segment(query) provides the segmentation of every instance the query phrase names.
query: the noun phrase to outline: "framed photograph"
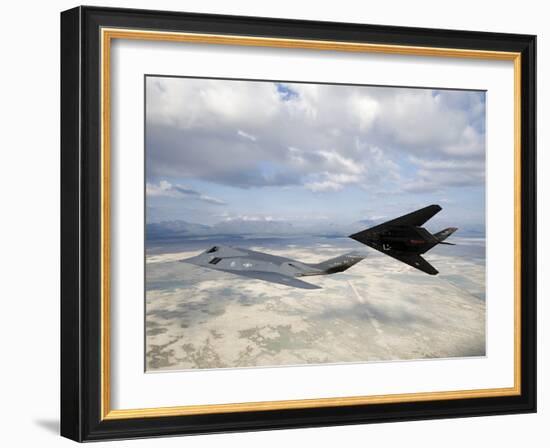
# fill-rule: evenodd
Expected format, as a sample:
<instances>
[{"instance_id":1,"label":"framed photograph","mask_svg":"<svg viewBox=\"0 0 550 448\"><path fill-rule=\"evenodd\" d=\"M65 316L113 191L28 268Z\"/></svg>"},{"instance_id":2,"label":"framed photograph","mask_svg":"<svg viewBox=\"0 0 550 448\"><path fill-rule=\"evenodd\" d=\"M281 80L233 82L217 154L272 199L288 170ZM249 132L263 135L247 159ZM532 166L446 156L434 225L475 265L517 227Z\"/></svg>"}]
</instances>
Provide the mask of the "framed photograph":
<instances>
[{"instance_id":1,"label":"framed photograph","mask_svg":"<svg viewBox=\"0 0 550 448\"><path fill-rule=\"evenodd\" d=\"M81 441L536 412L536 351L535 36L90 7L79 7L61 13L61 110L62 231L61 435Z\"/></svg>"}]
</instances>

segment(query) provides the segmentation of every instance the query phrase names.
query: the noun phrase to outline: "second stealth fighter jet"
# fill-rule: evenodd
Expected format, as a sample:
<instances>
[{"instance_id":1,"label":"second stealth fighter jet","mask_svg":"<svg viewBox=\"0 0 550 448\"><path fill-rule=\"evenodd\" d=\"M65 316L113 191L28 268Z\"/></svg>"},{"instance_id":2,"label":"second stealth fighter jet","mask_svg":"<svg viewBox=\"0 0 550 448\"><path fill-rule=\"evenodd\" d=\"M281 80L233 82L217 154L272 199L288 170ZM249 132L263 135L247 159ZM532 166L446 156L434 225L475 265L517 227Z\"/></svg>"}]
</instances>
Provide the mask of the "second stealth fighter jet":
<instances>
[{"instance_id":1,"label":"second stealth fighter jet","mask_svg":"<svg viewBox=\"0 0 550 448\"><path fill-rule=\"evenodd\" d=\"M350 253L333 258L317 264L310 264L287 258L246 249L221 246L215 246L196 256L181 261L199 266L266 281L304 289L320 289L320 287L298 279L297 277L320 275L326 275L344 271L364 259L362 255L354 253Z\"/></svg>"},{"instance_id":2,"label":"second stealth fighter jet","mask_svg":"<svg viewBox=\"0 0 550 448\"><path fill-rule=\"evenodd\" d=\"M423 254L439 244L453 245L455 244L443 242L458 229L454 227L449 227L437 233L433 234L421 226L441 210L440 205L431 205L424 208L376 226L351 235L350 238L367 245L385 254L424 272L431 275L439 274L437 270L421 256Z\"/></svg>"}]
</instances>

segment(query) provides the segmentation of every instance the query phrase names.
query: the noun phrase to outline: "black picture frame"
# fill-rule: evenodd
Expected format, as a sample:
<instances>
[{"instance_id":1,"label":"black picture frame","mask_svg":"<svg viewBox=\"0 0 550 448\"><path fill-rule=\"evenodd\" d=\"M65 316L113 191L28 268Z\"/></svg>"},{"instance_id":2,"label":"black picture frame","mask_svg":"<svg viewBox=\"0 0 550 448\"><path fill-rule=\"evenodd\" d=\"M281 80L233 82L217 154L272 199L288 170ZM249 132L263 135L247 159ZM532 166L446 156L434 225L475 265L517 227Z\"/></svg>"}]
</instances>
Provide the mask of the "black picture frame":
<instances>
[{"instance_id":1,"label":"black picture frame","mask_svg":"<svg viewBox=\"0 0 550 448\"><path fill-rule=\"evenodd\" d=\"M306 427L536 412L536 61L536 36L526 35L324 22L92 7L78 7L61 13L61 435L79 441ZM521 304L520 308L521 354L519 366L521 373L521 394L512 396L454 399L397 403L333 406L291 409L134 418L102 419L101 334L101 162L100 141L101 137L100 102L101 96L100 31L103 27L291 39L382 44L422 47L521 53L521 154L520 186L521 190Z\"/></svg>"}]
</instances>

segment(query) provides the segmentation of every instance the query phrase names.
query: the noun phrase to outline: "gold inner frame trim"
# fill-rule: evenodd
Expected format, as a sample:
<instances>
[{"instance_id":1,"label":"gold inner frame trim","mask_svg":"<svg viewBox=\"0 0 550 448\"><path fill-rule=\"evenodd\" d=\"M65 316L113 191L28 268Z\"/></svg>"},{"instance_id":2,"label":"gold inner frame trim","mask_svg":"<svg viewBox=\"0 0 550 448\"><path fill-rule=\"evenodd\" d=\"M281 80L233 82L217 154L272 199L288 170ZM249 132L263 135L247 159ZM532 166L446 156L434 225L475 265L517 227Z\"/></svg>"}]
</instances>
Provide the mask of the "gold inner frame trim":
<instances>
[{"instance_id":1,"label":"gold inner frame trim","mask_svg":"<svg viewBox=\"0 0 550 448\"><path fill-rule=\"evenodd\" d=\"M448 48L410 46L298 39L287 39L224 35L150 31L131 29L101 28L101 35L101 233L101 359L101 404L100 408L102 420L193 415L236 412L295 409L389 403L510 396L521 394L521 262L521 57L521 53ZM447 57L513 61L514 65L514 387L467 390L360 396L202 405L127 409L111 409L110 370L110 207L110 125L110 51L112 39L120 39L263 47L373 53L434 57Z\"/></svg>"}]
</instances>

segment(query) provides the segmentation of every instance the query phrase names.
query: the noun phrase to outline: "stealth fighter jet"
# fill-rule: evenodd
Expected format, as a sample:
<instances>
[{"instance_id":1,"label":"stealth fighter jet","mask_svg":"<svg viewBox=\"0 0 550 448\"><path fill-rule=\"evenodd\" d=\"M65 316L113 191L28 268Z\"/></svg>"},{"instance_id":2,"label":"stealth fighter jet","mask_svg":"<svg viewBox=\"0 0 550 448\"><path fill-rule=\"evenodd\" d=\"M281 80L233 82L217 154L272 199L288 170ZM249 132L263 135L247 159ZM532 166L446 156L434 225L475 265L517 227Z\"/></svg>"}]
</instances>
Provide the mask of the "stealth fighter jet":
<instances>
[{"instance_id":1,"label":"stealth fighter jet","mask_svg":"<svg viewBox=\"0 0 550 448\"><path fill-rule=\"evenodd\" d=\"M361 253L351 252L316 264L304 263L296 260L245 249L219 245L214 246L198 255L180 261L211 269L303 289L320 289L320 287L299 279L301 277L332 274L345 271L365 258ZM458 229L454 227L445 229L433 235L421 226L442 209L439 205L432 205L352 235L349 237L413 267L434 276L439 272L421 256L437 244L450 244L443 241Z\"/></svg>"},{"instance_id":2,"label":"stealth fighter jet","mask_svg":"<svg viewBox=\"0 0 550 448\"><path fill-rule=\"evenodd\" d=\"M296 277L320 275L326 275L344 271L364 259L364 256L353 252L329 259L317 264L310 264L287 258L250 250L219 245L214 246L198 255L181 261L199 266L243 276L303 289L320 289L320 287L301 280Z\"/></svg>"},{"instance_id":3,"label":"stealth fighter jet","mask_svg":"<svg viewBox=\"0 0 550 448\"><path fill-rule=\"evenodd\" d=\"M455 245L443 241L458 229L454 226L433 234L421 226L430 219L442 209L439 205L431 205L424 208L354 234L350 235L351 238L428 274L433 275L439 274L437 270L421 256L438 244Z\"/></svg>"}]
</instances>

